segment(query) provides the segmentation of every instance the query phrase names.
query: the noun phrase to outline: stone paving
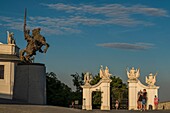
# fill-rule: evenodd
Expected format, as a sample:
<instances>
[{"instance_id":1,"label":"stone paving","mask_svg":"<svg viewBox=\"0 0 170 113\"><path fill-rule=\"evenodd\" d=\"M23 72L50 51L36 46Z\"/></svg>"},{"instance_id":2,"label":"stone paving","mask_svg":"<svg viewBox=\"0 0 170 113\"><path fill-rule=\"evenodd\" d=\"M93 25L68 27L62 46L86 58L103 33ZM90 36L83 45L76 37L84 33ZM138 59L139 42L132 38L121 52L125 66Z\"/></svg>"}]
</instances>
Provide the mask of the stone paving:
<instances>
[{"instance_id":1,"label":"stone paving","mask_svg":"<svg viewBox=\"0 0 170 113\"><path fill-rule=\"evenodd\" d=\"M43 105L45 106L37 105L23 105L7 104L0 104L0 113L140 113L140 111L136 111L120 110L114 110L106 111L102 111L98 109L92 110L93 111L88 111L84 110L71 108L67 108L55 106L49 106ZM170 113L170 111L166 110L159 110L157 111L145 111L143 112L150 113Z\"/></svg>"}]
</instances>

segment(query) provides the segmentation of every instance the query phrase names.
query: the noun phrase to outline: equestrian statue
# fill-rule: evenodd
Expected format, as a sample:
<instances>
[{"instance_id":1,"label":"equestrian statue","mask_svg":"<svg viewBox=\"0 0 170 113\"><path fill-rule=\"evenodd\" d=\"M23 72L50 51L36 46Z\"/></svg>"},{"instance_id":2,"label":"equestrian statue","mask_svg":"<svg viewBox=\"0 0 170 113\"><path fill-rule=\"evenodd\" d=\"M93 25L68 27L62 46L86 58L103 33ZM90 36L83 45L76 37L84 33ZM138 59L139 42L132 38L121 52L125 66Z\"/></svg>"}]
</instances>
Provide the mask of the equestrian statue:
<instances>
[{"instance_id":1,"label":"equestrian statue","mask_svg":"<svg viewBox=\"0 0 170 113\"><path fill-rule=\"evenodd\" d=\"M25 63L33 63L34 56L35 56L37 51L41 52L42 53L46 53L48 48L49 48L49 44L47 43L46 42L45 37L40 34L41 28L36 28L32 30L32 35L30 35L30 30L26 28L26 8L25 11L24 20L24 24L23 28L25 40L27 41L27 45L26 48L20 51L20 60ZM41 49L43 45L44 47L45 45L45 49L43 50Z\"/></svg>"}]
</instances>

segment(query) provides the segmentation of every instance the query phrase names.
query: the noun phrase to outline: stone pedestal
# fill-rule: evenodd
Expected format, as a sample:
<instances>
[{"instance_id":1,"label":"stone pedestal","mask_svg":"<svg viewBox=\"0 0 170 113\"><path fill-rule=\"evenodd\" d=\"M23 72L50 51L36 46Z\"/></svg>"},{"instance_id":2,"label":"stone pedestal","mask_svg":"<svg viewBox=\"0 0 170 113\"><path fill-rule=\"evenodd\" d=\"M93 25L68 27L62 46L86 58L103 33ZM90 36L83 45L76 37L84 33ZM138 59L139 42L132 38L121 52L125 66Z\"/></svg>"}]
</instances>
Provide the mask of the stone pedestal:
<instances>
[{"instance_id":1,"label":"stone pedestal","mask_svg":"<svg viewBox=\"0 0 170 113\"><path fill-rule=\"evenodd\" d=\"M33 104L46 104L46 68L44 64L40 64L34 63L32 64L19 64L17 65L16 74L14 81L14 90L13 99L16 100L20 100L26 103Z\"/></svg>"}]
</instances>

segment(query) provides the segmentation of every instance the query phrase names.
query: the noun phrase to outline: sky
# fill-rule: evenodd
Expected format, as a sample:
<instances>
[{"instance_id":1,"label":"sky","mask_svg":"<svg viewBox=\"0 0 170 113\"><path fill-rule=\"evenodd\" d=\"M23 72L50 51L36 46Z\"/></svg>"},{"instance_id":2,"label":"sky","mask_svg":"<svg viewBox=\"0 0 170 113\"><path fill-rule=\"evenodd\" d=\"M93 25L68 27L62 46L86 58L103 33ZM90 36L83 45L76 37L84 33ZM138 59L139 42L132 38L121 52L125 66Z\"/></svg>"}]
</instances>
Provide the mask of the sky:
<instances>
[{"instance_id":1,"label":"sky","mask_svg":"<svg viewBox=\"0 0 170 113\"><path fill-rule=\"evenodd\" d=\"M100 65L108 66L112 75L120 77L125 84L127 81L126 68L130 68L135 67L135 69L140 68L140 79L142 83L146 85L145 80L145 76L148 76L151 71L154 75L158 71L156 86L160 86L159 93L160 101L170 101L170 97L169 96L170 92L169 88L170 84L169 80L170 68L170 30L170 13L169 0L95 0L0 0L0 42L6 43L6 31L14 32L14 37L20 50L25 48L27 43L24 39L23 29L24 17L24 9L27 8L27 28L31 30L38 27L41 27L41 33L46 39L46 41L51 45L46 54L38 53L35 58L35 62L45 64L48 72L54 72L61 81L65 83L70 87L74 89L71 74L89 72L95 75L99 72Z\"/></svg>"}]
</instances>

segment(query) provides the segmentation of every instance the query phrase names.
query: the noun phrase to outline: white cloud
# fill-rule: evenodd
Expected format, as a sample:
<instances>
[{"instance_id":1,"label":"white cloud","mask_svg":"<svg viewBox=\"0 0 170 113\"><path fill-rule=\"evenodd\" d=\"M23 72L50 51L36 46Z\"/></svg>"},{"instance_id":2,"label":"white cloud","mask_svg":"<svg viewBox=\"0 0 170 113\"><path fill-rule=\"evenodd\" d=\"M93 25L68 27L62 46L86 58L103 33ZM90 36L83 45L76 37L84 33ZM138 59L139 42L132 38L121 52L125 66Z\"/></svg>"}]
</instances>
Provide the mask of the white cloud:
<instances>
[{"instance_id":1,"label":"white cloud","mask_svg":"<svg viewBox=\"0 0 170 113\"><path fill-rule=\"evenodd\" d=\"M148 43L137 43L133 44L127 43L105 43L101 44L97 44L97 46L111 48L117 49L132 50L146 50L150 49L154 47L154 44Z\"/></svg>"},{"instance_id":2,"label":"white cloud","mask_svg":"<svg viewBox=\"0 0 170 113\"><path fill-rule=\"evenodd\" d=\"M72 15L76 16L72 18L68 18L71 20L68 20L67 21L70 25L72 19L72 21L77 24L88 25L95 25L112 24L124 26L129 26L142 25L146 26L150 25L154 25L150 20L150 22L143 20L138 19L140 18L133 18L132 16L136 14L139 14L145 16L161 16L166 17L168 16L168 12L165 10L159 8L155 8L149 7L143 5L139 5L127 6L119 4L114 4L96 5L78 4L71 4L73 5L67 4L60 3L56 4L40 4L54 10L60 11L64 11L69 14ZM78 21L75 21L76 20Z\"/></svg>"},{"instance_id":3,"label":"white cloud","mask_svg":"<svg viewBox=\"0 0 170 113\"><path fill-rule=\"evenodd\" d=\"M168 14L168 12L167 11L162 9L149 7L142 5L136 5L132 7L131 10L132 12L137 14L140 13L138 14L143 14L153 16L162 16L169 17Z\"/></svg>"},{"instance_id":4,"label":"white cloud","mask_svg":"<svg viewBox=\"0 0 170 113\"><path fill-rule=\"evenodd\" d=\"M166 10L139 5L130 6L126 6L119 4L107 4L98 6L96 5L90 5L84 4L74 5L60 3L56 4L40 4L47 7L51 9L54 9L58 11L63 11L68 14L65 15L65 14L59 17L44 17L40 16L32 17L27 16L27 26L31 29L35 28L36 27L40 27L42 28L42 32L44 32L47 34L53 34L74 33L78 33L83 32L79 28L79 26L91 26L110 25L131 26L142 25L146 26L151 25L153 25L153 23L138 19L139 18L133 18L132 15L136 14L140 14L146 16L168 16L168 14ZM0 26L5 26L9 28L10 29L14 29L18 30L23 31L23 18L14 18L10 17L0 16L0 23L2 22L4 23Z\"/></svg>"},{"instance_id":5,"label":"white cloud","mask_svg":"<svg viewBox=\"0 0 170 113\"><path fill-rule=\"evenodd\" d=\"M64 10L70 12L78 12L78 11L90 13L97 14L104 14L109 16L110 14L110 16L119 14L120 15L128 15L134 13L134 12L139 13L150 15L163 16L167 16L167 12L165 10L157 8L152 8L142 5L137 5L129 6L129 7L119 4L109 4L97 6L98 5L85 5L81 4L77 5L73 5L67 4L60 3L56 4L42 4L40 5L46 6L52 9L59 10Z\"/></svg>"},{"instance_id":6,"label":"white cloud","mask_svg":"<svg viewBox=\"0 0 170 113\"><path fill-rule=\"evenodd\" d=\"M109 4L97 6L98 5L85 5L81 4L77 5L73 5L67 4L59 3L57 4L42 4L40 5L46 6L52 9L66 11L67 13L78 12L83 12L93 14L100 14L105 16L114 17L125 17L129 16L133 14L139 14L155 16L166 16L168 15L167 11L159 8L155 8L149 7L142 5L125 6L120 4Z\"/></svg>"},{"instance_id":7,"label":"white cloud","mask_svg":"<svg viewBox=\"0 0 170 113\"><path fill-rule=\"evenodd\" d=\"M21 19L14 18L10 17L0 16L0 22L3 22L2 26L4 26L10 29L13 29L17 30L22 31L23 27L22 28L23 22L22 23Z\"/></svg>"},{"instance_id":8,"label":"white cloud","mask_svg":"<svg viewBox=\"0 0 170 113\"><path fill-rule=\"evenodd\" d=\"M81 31L77 29L72 28L73 25L76 25L76 23L74 19L72 20L68 20L64 18L62 19L46 17L42 17L38 16L40 17L29 17L27 20L27 28L31 30L33 30L35 28L40 27L44 33L45 34L50 34L48 35L54 34L54 35L58 34L62 34L66 32L69 33L80 33ZM1 26L7 27L7 29L11 30L13 29L21 31L23 31L23 19L14 18L10 17L0 16L0 23L2 22L4 24L0 24Z\"/></svg>"}]
</instances>

